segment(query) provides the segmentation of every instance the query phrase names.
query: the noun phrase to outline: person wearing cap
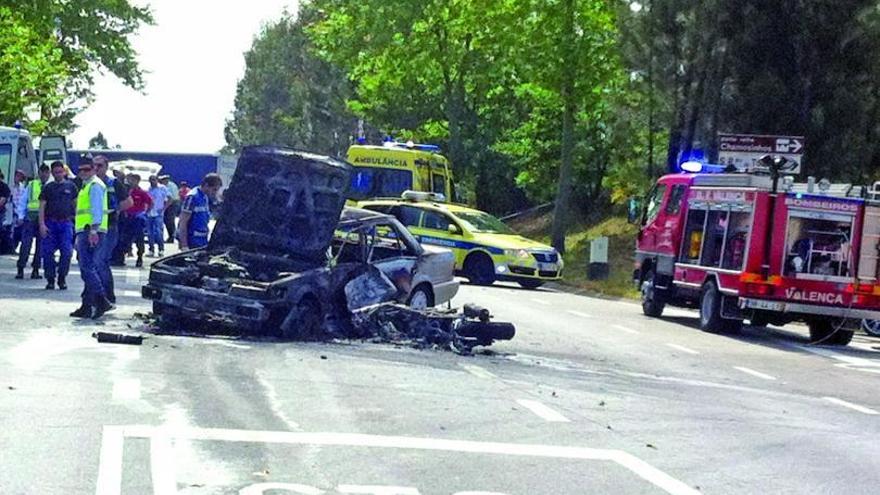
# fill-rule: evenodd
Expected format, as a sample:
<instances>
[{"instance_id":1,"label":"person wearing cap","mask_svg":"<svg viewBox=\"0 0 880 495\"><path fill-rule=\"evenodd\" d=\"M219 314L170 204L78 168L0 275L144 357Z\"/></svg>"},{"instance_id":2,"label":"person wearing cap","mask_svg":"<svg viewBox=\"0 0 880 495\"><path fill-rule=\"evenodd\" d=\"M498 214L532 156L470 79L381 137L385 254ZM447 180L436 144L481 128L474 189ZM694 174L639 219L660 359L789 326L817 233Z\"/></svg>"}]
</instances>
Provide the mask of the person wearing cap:
<instances>
[{"instance_id":1,"label":"person wearing cap","mask_svg":"<svg viewBox=\"0 0 880 495\"><path fill-rule=\"evenodd\" d=\"M191 190L183 202L178 229L179 246L181 250L190 249L207 246L209 237L210 205L212 199L216 198L219 191L222 186L222 179L217 173L209 173L203 179L201 185Z\"/></svg>"},{"instance_id":2,"label":"person wearing cap","mask_svg":"<svg viewBox=\"0 0 880 495\"><path fill-rule=\"evenodd\" d=\"M78 193L74 223L75 231L75 245L78 257L81 276L84 286L81 307L71 313L72 317L97 319L114 307L107 298L101 279L97 258L100 253L100 246L106 235L108 227L108 201L105 184L96 175L96 170L90 158L84 158L79 164L79 175L83 185Z\"/></svg>"},{"instance_id":3,"label":"person wearing cap","mask_svg":"<svg viewBox=\"0 0 880 495\"><path fill-rule=\"evenodd\" d=\"M112 303L116 303L113 275L111 269L111 259L115 248L119 241L119 227L118 222L119 212L124 211L131 206L132 202L128 189L124 182L119 181L114 177L108 175L108 158L103 155L97 155L93 160L97 176L106 186L106 192L108 199L108 226L106 235L101 244L97 259L98 263L98 269L107 298Z\"/></svg>"},{"instance_id":4,"label":"person wearing cap","mask_svg":"<svg viewBox=\"0 0 880 495\"><path fill-rule=\"evenodd\" d=\"M179 188L169 175L159 175L159 183L166 187L168 191L168 205L164 214L164 223L168 236L165 243L173 243L175 238L176 224L177 217L180 212L180 207L181 201L179 197Z\"/></svg>"},{"instance_id":5,"label":"person wearing cap","mask_svg":"<svg viewBox=\"0 0 880 495\"><path fill-rule=\"evenodd\" d=\"M76 203L78 192L74 183L67 178L67 171L63 163L59 161L54 161L51 166L53 180L46 183L42 190L39 198L40 204L39 214L40 234L43 240L41 253L45 270L44 274L47 281L46 290L54 290L57 275L58 290L67 290L66 278L69 270L73 247L74 218L76 211ZM55 251L59 251L59 259L56 265Z\"/></svg>"},{"instance_id":6,"label":"person wearing cap","mask_svg":"<svg viewBox=\"0 0 880 495\"><path fill-rule=\"evenodd\" d=\"M18 224L22 227L21 242L17 264L17 270L16 279L24 279L24 273L31 250L32 245L35 245L34 254L31 264L32 268L31 279L40 279L41 257L41 237L39 233L39 199L41 191L50 176L50 170L48 165L43 164L39 166L38 177L29 182L20 196L17 208Z\"/></svg>"}]
</instances>

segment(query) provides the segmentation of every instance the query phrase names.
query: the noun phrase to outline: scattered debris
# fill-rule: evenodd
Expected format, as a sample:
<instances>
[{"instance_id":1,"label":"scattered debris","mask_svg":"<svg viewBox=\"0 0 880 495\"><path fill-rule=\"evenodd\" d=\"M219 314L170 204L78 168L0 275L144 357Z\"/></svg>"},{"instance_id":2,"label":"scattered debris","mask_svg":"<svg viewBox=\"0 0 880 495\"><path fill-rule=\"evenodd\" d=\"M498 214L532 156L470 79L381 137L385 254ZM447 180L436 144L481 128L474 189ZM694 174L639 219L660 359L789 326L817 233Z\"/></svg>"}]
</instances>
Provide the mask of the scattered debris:
<instances>
[{"instance_id":1,"label":"scattered debris","mask_svg":"<svg viewBox=\"0 0 880 495\"><path fill-rule=\"evenodd\" d=\"M7 386L8 390L12 391L16 390L16 387L12 386Z\"/></svg>"},{"instance_id":2,"label":"scattered debris","mask_svg":"<svg viewBox=\"0 0 880 495\"><path fill-rule=\"evenodd\" d=\"M601 407L604 407L606 404L604 400L603 400L601 401L600 401L598 405Z\"/></svg>"},{"instance_id":3,"label":"scattered debris","mask_svg":"<svg viewBox=\"0 0 880 495\"><path fill-rule=\"evenodd\" d=\"M320 355L320 359L325 360L327 360L328 359L326 355Z\"/></svg>"},{"instance_id":4,"label":"scattered debris","mask_svg":"<svg viewBox=\"0 0 880 495\"><path fill-rule=\"evenodd\" d=\"M109 343L133 345L141 345L144 339L144 336L104 332L94 332L91 337L96 338L99 343Z\"/></svg>"},{"instance_id":5,"label":"scattered debris","mask_svg":"<svg viewBox=\"0 0 880 495\"><path fill-rule=\"evenodd\" d=\"M647 445L646 443L646 447L657 450L657 447L652 444L648 443Z\"/></svg>"}]
</instances>

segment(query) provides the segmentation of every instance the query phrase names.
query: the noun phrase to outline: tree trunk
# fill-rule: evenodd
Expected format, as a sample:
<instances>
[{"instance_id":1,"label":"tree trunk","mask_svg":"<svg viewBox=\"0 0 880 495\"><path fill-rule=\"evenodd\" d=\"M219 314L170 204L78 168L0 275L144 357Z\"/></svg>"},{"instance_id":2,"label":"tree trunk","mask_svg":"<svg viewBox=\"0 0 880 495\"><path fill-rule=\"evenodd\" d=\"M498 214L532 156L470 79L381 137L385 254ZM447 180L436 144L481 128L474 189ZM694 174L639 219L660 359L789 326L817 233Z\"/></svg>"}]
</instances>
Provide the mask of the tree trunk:
<instances>
[{"instance_id":1,"label":"tree trunk","mask_svg":"<svg viewBox=\"0 0 880 495\"><path fill-rule=\"evenodd\" d=\"M574 90L577 67L574 55L574 0L564 0L564 14L562 30L562 43L563 50L561 95L563 104L563 123L561 147L561 159L557 194L552 229L552 246L561 253L565 253L565 238L567 227L571 188L571 179L573 163L574 133L574 118L576 107Z\"/></svg>"}]
</instances>

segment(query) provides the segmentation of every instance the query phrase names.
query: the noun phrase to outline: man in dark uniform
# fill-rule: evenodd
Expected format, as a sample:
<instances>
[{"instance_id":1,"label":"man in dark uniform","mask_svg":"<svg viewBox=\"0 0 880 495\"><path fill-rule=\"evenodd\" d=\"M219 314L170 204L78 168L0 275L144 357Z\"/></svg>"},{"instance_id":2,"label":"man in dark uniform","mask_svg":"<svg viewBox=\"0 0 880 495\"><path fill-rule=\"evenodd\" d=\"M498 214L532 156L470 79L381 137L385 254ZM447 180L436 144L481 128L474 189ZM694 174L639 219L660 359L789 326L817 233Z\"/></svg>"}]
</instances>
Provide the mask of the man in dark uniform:
<instances>
[{"instance_id":1,"label":"man in dark uniform","mask_svg":"<svg viewBox=\"0 0 880 495\"><path fill-rule=\"evenodd\" d=\"M51 290L55 288L56 274L58 289L67 290L66 278L69 270L73 247L73 234L74 226L73 222L76 211L76 202L78 191L74 183L67 178L67 172L62 162L56 161L51 164L51 171L54 181L45 184L39 198L40 203L39 216L40 234L43 239L42 246L42 251L44 274L47 281L46 289ZM56 273L55 251L60 252Z\"/></svg>"}]
</instances>

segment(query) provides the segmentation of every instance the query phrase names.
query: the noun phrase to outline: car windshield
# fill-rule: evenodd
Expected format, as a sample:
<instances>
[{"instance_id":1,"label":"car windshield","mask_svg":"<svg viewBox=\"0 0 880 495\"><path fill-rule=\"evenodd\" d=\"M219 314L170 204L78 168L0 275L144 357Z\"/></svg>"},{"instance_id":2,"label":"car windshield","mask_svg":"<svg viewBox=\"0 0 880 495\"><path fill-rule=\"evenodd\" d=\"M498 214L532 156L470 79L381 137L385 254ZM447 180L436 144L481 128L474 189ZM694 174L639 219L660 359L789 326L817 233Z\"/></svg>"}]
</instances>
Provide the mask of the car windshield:
<instances>
[{"instance_id":1,"label":"car windshield","mask_svg":"<svg viewBox=\"0 0 880 495\"><path fill-rule=\"evenodd\" d=\"M376 197L399 197L405 191L413 188L413 175L411 171L406 170L366 167L355 167L351 179L350 199L359 200Z\"/></svg>"},{"instance_id":2,"label":"car windshield","mask_svg":"<svg viewBox=\"0 0 880 495\"><path fill-rule=\"evenodd\" d=\"M486 233L494 233L510 235L516 233L500 220L493 216L483 212L460 212L455 215L465 226L466 230L473 232Z\"/></svg>"},{"instance_id":3,"label":"car windshield","mask_svg":"<svg viewBox=\"0 0 880 495\"><path fill-rule=\"evenodd\" d=\"M8 169L10 168L12 148L10 144L0 144L0 170L5 176L10 177L12 171Z\"/></svg>"}]
</instances>

